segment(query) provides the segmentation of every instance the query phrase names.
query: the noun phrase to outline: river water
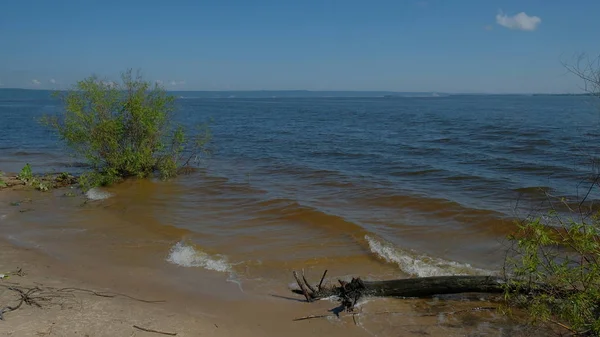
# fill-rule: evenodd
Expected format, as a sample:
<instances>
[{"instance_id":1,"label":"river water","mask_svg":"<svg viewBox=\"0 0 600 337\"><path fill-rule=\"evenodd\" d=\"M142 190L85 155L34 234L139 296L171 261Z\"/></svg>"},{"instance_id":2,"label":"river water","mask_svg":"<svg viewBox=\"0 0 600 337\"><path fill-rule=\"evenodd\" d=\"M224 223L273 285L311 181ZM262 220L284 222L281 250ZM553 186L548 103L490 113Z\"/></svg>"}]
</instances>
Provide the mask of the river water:
<instances>
[{"instance_id":1,"label":"river water","mask_svg":"<svg viewBox=\"0 0 600 337\"><path fill-rule=\"evenodd\" d=\"M86 197L99 200L83 205L57 196L54 201L40 202L47 211L20 213L4 210L5 235L17 242L38 247L66 259L77 244L109 241L112 250L103 256L118 263L167 264L206 271L241 286L290 283L290 270L308 268L316 279L324 268L337 275L357 275L373 279L421 276L494 273L500 271L505 240L515 218L538 210L548 194L575 200L588 190L585 181L594 171L593 160L600 151L600 109L594 98L569 96L483 96L397 97L213 98L182 92L178 104L177 118L189 125L212 119L212 154L201 159L199 171L170 181L131 181L103 190L92 190ZM86 168L80 160L70 157L54 135L36 122L36 118L61 108L45 92L4 90L0 92L0 170L17 172L28 161L36 173L56 171L80 172Z\"/></svg>"}]
</instances>

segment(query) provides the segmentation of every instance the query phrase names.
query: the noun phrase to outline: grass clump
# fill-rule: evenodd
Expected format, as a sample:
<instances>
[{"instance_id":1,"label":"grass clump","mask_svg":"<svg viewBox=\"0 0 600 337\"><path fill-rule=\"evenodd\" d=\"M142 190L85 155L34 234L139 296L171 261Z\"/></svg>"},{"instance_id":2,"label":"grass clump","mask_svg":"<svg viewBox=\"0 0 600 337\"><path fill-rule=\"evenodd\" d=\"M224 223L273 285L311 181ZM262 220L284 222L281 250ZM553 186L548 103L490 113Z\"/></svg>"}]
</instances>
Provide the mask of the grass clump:
<instances>
[{"instance_id":1,"label":"grass clump","mask_svg":"<svg viewBox=\"0 0 600 337\"><path fill-rule=\"evenodd\" d=\"M134 77L129 70L122 75L121 83L100 81L95 75L78 82L72 90L57 93L64 105L64 112L56 116L47 116L41 121L57 132L59 136L75 154L85 159L92 169L80 177L79 182L84 189L102 185L109 185L129 177L145 178L155 174L164 179L176 176L183 167L187 167L192 159L204 152L210 137L209 129L203 126L190 135L184 126L174 121L175 102L173 97L157 84L152 85L138 75Z\"/></svg>"}]
</instances>

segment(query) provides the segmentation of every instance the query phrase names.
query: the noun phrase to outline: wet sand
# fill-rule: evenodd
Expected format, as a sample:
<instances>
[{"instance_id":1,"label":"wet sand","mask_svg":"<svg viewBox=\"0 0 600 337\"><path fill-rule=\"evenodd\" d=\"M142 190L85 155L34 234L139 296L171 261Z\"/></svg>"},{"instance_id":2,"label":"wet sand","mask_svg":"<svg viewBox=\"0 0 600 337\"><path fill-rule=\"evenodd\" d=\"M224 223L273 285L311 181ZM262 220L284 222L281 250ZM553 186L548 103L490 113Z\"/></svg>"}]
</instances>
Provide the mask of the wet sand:
<instances>
[{"instance_id":1,"label":"wet sand","mask_svg":"<svg viewBox=\"0 0 600 337\"><path fill-rule=\"evenodd\" d=\"M0 322L0 335L11 336L149 336L154 334L137 330L134 326L174 333L178 336L278 336L334 335L340 333L348 336L365 336L364 330L330 324L325 320L293 324L291 313L300 315L316 311L318 305L310 309L306 305L288 304L281 300L258 303L233 299L229 301L217 300L206 295L200 296L157 285L152 279L166 276L156 272L140 269L96 268L86 264L72 265L63 263L31 249L16 247L3 239L0 243L0 271L13 271L20 267L25 274L21 276L12 275L0 281L0 306L17 305L19 296L6 287L14 286L25 288L39 287L41 291L37 294L41 308L24 304L21 308L4 314L5 321ZM163 303L145 303L135 299L166 301ZM93 290L101 296L82 290L71 290L71 288ZM200 282L198 286L207 286Z\"/></svg>"},{"instance_id":2,"label":"wet sand","mask_svg":"<svg viewBox=\"0 0 600 337\"><path fill-rule=\"evenodd\" d=\"M335 305L327 300L309 304L297 300L237 294L229 300L217 299L208 295L200 295L159 285L152 281L167 275L143 269L126 270L93 267L85 264L67 265L30 249L16 247L5 241L0 241L0 270L24 269L25 276L12 275L0 282L0 304L14 306L19 298L6 286L17 286L25 288L39 287L41 291L37 296L48 299L39 301L41 308L25 305L15 311L6 313L0 329L5 336L156 336L156 334L137 330L134 326L177 334L177 336L401 336L458 336L471 335L514 336L527 334L523 328L489 323L498 320L497 313L475 310L491 304L472 298L472 303L465 305L459 301L383 300L375 306L364 305L355 317L343 312L340 318L313 319L295 322L291 319L311 315L325 315ZM76 288L96 291L100 296L81 290L60 290L66 288ZM133 298L155 301L164 300L164 303L144 303ZM463 310L467 307L473 310L457 314L443 314Z\"/></svg>"}]
</instances>

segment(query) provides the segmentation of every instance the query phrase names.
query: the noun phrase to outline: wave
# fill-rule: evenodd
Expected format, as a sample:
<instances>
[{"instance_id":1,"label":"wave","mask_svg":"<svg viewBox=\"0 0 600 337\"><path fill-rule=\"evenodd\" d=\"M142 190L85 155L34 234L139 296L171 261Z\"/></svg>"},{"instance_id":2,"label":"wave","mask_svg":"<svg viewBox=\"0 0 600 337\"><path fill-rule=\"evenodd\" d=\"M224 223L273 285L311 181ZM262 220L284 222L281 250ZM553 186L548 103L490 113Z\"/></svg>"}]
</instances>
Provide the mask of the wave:
<instances>
[{"instance_id":1,"label":"wave","mask_svg":"<svg viewBox=\"0 0 600 337\"><path fill-rule=\"evenodd\" d=\"M493 272L473 267L471 265L437 258L398 248L390 243L379 241L367 235L365 237L369 245L370 251L379 258L391 263L397 264L402 271L412 276L422 277L437 276L464 275L488 275Z\"/></svg>"},{"instance_id":2,"label":"wave","mask_svg":"<svg viewBox=\"0 0 600 337\"><path fill-rule=\"evenodd\" d=\"M43 155L47 154L43 152L29 151L17 151L12 154L15 156L29 156Z\"/></svg>"},{"instance_id":3,"label":"wave","mask_svg":"<svg viewBox=\"0 0 600 337\"><path fill-rule=\"evenodd\" d=\"M338 215L328 213L315 207L303 205L293 200L287 199L269 199L271 200L262 201L257 204L258 208L257 217L264 221L301 223L335 231L339 231L353 236L362 235L366 232L364 228L358 224Z\"/></svg>"},{"instance_id":4,"label":"wave","mask_svg":"<svg viewBox=\"0 0 600 337\"><path fill-rule=\"evenodd\" d=\"M551 140L547 139L539 138L536 138L532 139L523 139L519 140L519 143L521 143L525 145L538 146L547 146L549 147L554 145L554 144Z\"/></svg>"},{"instance_id":5,"label":"wave","mask_svg":"<svg viewBox=\"0 0 600 337\"><path fill-rule=\"evenodd\" d=\"M93 188L89 190L85 193L86 197L91 200L103 200L112 197L113 195L112 193L102 190L98 188Z\"/></svg>"},{"instance_id":6,"label":"wave","mask_svg":"<svg viewBox=\"0 0 600 337\"><path fill-rule=\"evenodd\" d=\"M444 199L415 195L381 194L373 196L366 196L360 199L361 202L372 206L400 209L410 208L412 210L430 214L434 214L448 216L459 216L482 217L502 218L503 214L493 210L474 208L469 207L455 201Z\"/></svg>"},{"instance_id":7,"label":"wave","mask_svg":"<svg viewBox=\"0 0 600 337\"><path fill-rule=\"evenodd\" d=\"M546 186L532 186L528 187L524 187L513 189L513 192L517 193L521 195L525 195L537 197L546 197L548 193L552 193L554 190L553 188Z\"/></svg>"},{"instance_id":8,"label":"wave","mask_svg":"<svg viewBox=\"0 0 600 337\"><path fill-rule=\"evenodd\" d=\"M396 176L412 176L427 175L440 173L445 172L445 171L441 169L431 168L423 168L425 169L417 170L411 170L399 172L394 172L390 173L391 175Z\"/></svg>"},{"instance_id":9,"label":"wave","mask_svg":"<svg viewBox=\"0 0 600 337\"><path fill-rule=\"evenodd\" d=\"M178 241L171 249L167 258L168 262L184 267L201 267L208 270L232 273L232 268L226 257L218 255L212 256L202 251L196 249L192 246Z\"/></svg>"}]
</instances>

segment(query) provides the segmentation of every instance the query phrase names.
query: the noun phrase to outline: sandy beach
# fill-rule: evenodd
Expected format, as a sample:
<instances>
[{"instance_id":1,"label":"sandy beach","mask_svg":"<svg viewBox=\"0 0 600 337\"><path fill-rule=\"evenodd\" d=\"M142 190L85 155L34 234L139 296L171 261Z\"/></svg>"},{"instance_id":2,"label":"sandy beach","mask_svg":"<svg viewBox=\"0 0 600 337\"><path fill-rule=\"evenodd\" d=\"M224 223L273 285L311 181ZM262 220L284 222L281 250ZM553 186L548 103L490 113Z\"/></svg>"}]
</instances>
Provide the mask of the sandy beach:
<instances>
[{"instance_id":1,"label":"sandy beach","mask_svg":"<svg viewBox=\"0 0 600 337\"><path fill-rule=\"evenodd\" d=\"M217 282L214 275L201 278L176 288L177 277L166 271L144 267L122 266L100 258L96 255L90 255L75 259L67 259L44 253L41 245L26 246L4 231L5 237L0 240L0 272L7 276L0 280L0 307L17 306L20 301L19 289L26 293L32 289L36 289L31 293L32 303L23 303L17 310L4 312L4 320L0 322L0 336L142 336L161 335L154 332L145 332L140 329L149 329L184 336L277 336L281 335L300 336L342 333L347 336L364 336L364 331L331 324L325 320L293 324L294 315L299 316L318 312L328 306L300 304L297 298L287 299L257 300L256 296L244 294L236 283ZM39 207L36 203L51 197L35 191L22 191L2 190L0 194L0 201L3 205L0 223L8 216L15 216L36 211L30 206ZM109 248L100 242L93 250L102 256ZM27 201L19 206L5 206L17 199ZM229 300L223 300L223 296L228 294Z\"/></svg>"},{"instance_id":2,"label":"sandy beach","mask_svg":"<svg viewBox=\"0 0 600 337\"><path fill-rule=\"evenodd\" d=\"M141 270L122 272L107 269L95 270L90 266L81 265L75 266L64 264L31 249L17 247L2 239L0 243L0 269L9 276L0 281L0 303L2 307L18 305L21 296L14 289L20 289L26 292L31 289L39 289L31 293L32 304L23 303L20 308L4 313L4 321L0 321L0 336L158 336L157 332L145 332L140 329L149 329L181 336L274 336L285 335L294 336L343 334L349 336L365 335L364 331L331 324L322 319L293 325L290 307L282 311L250 303L236 303L218 302L206 296L192 296L168 289L159 289L143 279L152 275ZM306 313L307 305L297 305L297 314ZM18 275L11 273L20 269L22 273ZM279 309L286 308L279 303Z\"/></svg>"}]
</instances>

